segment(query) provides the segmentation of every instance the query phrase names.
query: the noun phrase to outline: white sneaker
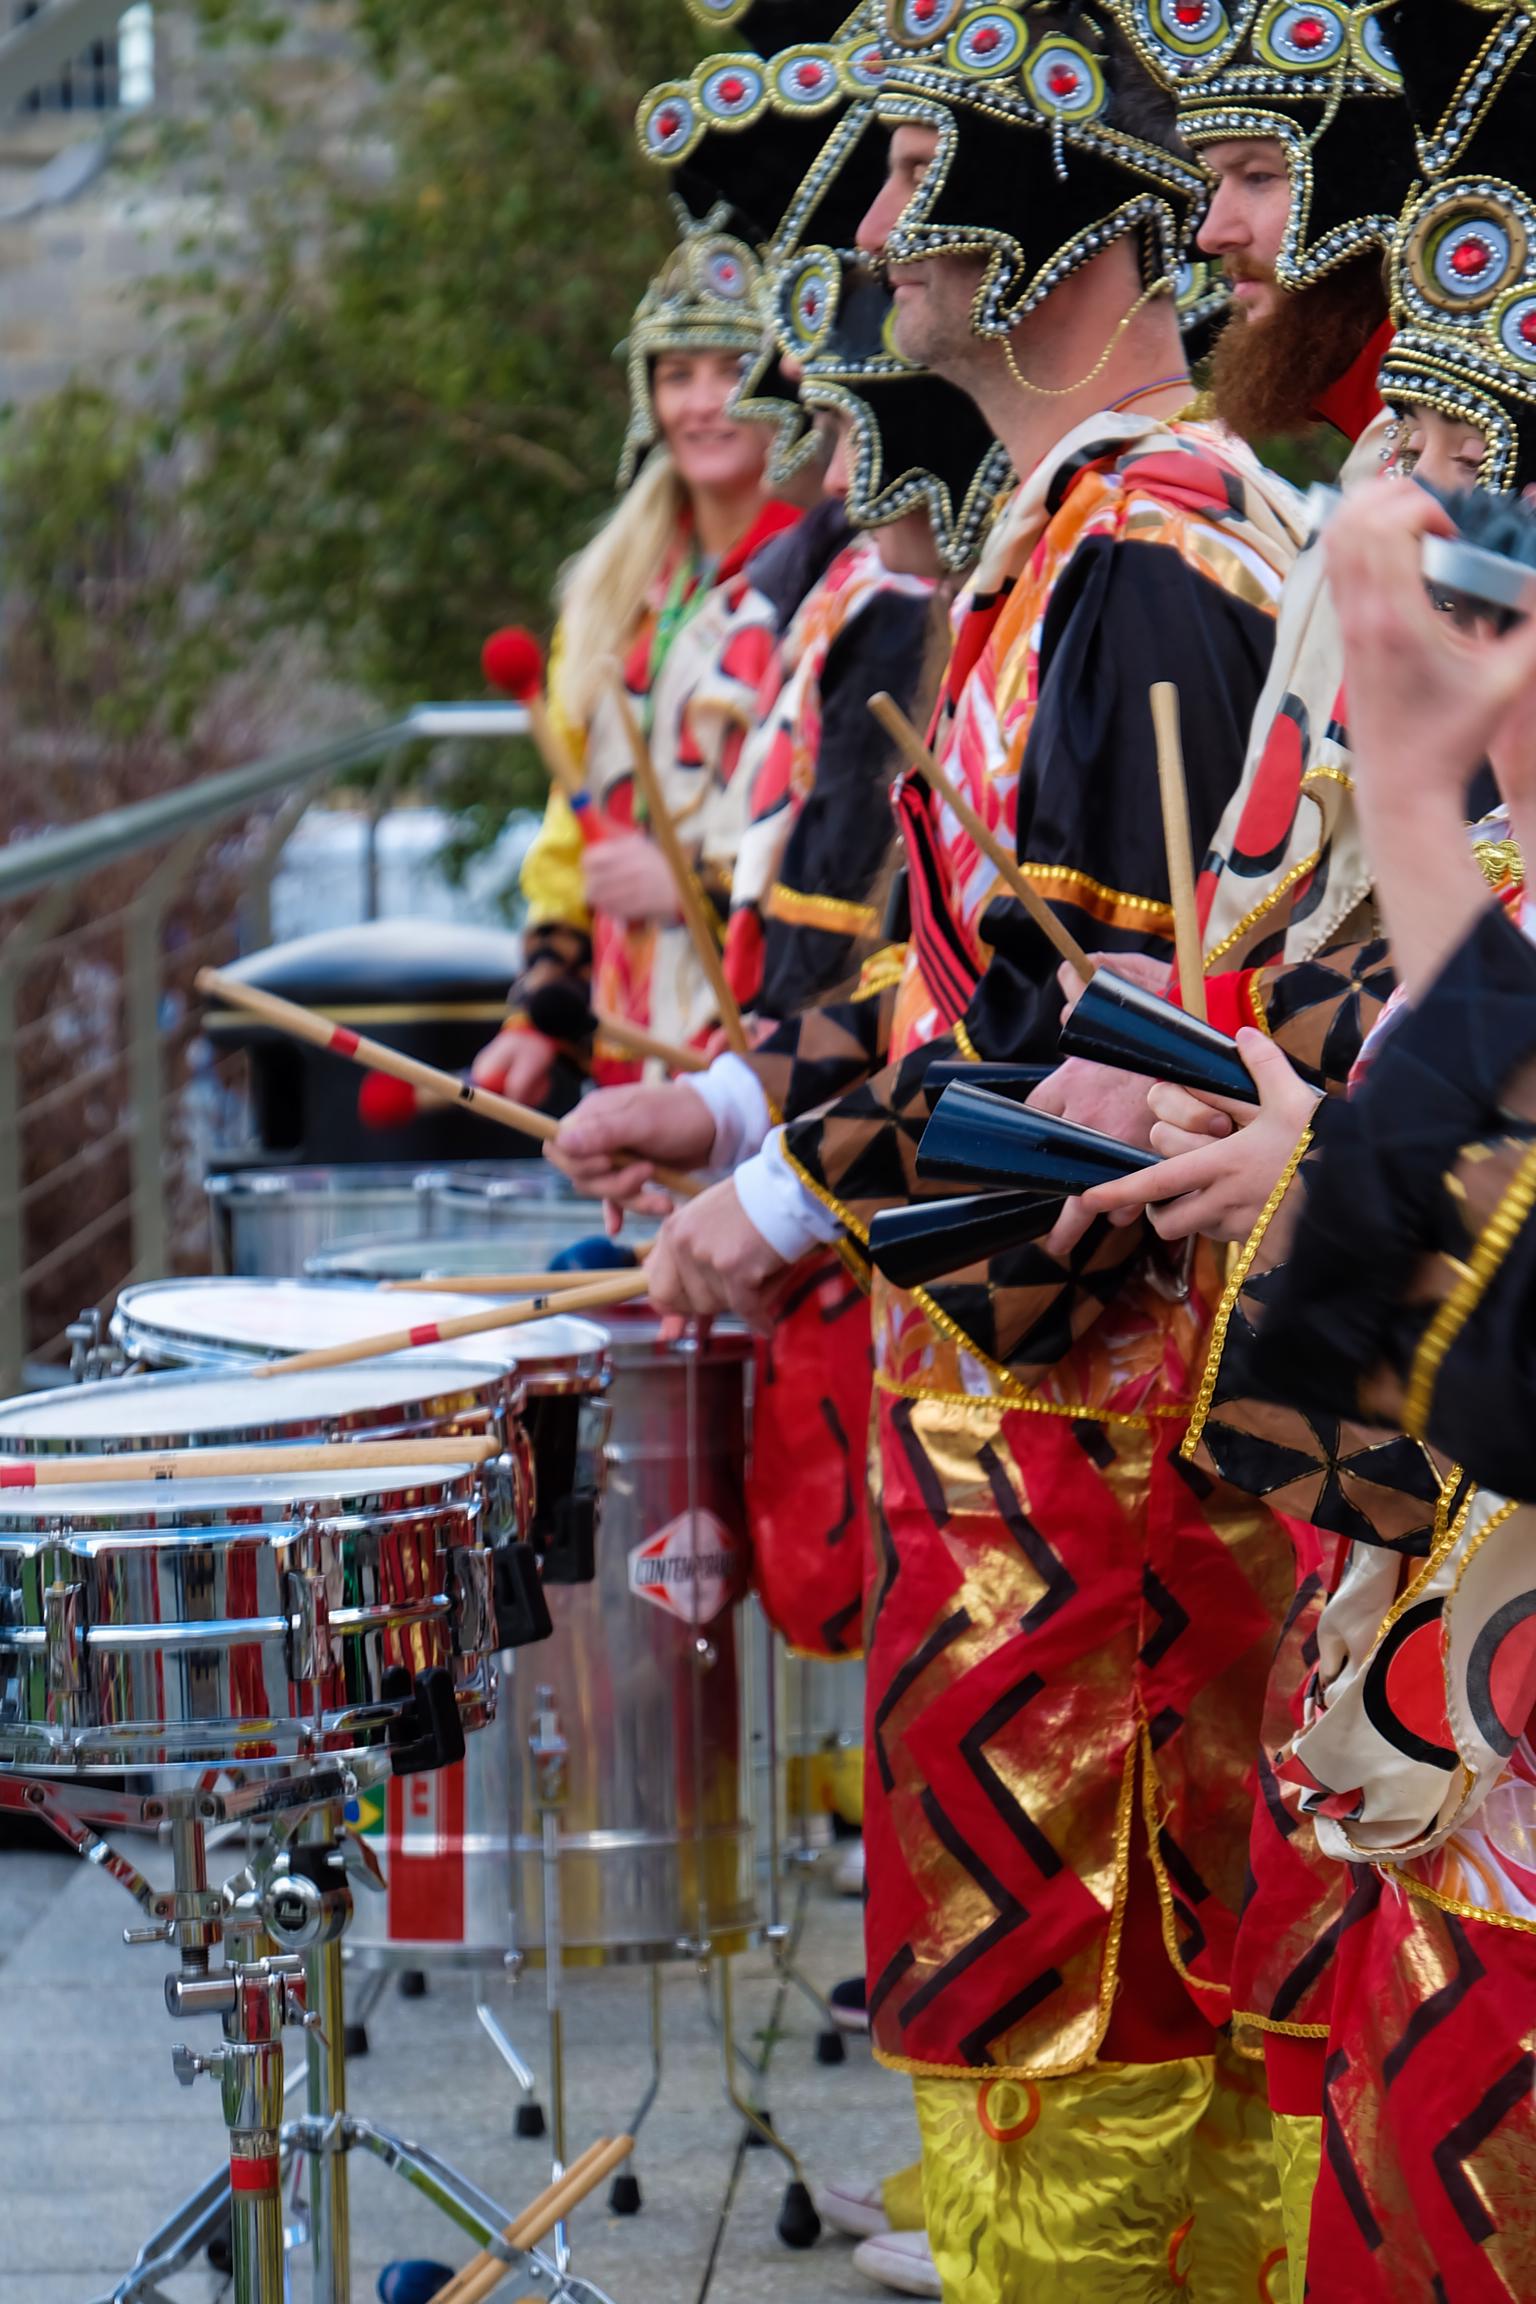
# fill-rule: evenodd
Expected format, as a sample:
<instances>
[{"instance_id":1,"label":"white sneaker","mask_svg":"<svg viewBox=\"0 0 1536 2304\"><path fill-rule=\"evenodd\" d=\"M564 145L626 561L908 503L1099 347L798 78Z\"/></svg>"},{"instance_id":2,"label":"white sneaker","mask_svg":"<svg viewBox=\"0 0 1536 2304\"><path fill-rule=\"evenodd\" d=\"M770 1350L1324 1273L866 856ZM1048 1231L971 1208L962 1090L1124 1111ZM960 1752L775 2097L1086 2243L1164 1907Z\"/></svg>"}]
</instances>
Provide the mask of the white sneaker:
<instances>
[{"instance_id":1,"label":"white sneaker","mask_svg":"<svg viewBox=\"0 0 1536 2304\"><path fill-rule=\"evenodd\" d=\"M942 2286L925 2233L885 2233L863 2241L854 2251L852 2261L854 2268L877 2285L902 2295L942 2299Z\"/></svg>"},{"instance_id":2,"label":"white sneaker","mask_svg":"<svg viewBox=\"0 0 1536 2304\"><path fill-rule=\"evenodd\" d=\"M864 1842L861 1838L846 1843L832 1868L831 1883L834 1894L851 1898L863 1897L865 1885L865 1853Z\"/></svg>"},{"instance_id":3,"label":"white sneaker","mask_svg":"<svg viewBox=\"0 0 1536 2304\"><path fill-rule=\"evenodd\" d=\"M883 2186L878 2183L861 2188L855 2180L815 2189L815 2202L824 2222L840 2233L860 2241L888 2233L891 2227L883 2202Z\"/></svg>"}]
</instances>

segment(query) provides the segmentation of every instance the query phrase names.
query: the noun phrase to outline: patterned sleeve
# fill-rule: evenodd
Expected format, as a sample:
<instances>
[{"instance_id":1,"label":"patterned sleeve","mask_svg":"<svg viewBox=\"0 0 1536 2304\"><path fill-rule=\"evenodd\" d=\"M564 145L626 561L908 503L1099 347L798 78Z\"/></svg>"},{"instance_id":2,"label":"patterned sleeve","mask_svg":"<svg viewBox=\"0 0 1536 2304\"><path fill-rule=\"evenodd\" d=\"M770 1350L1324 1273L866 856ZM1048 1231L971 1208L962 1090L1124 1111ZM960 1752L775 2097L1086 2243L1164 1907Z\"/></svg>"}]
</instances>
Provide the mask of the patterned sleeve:
<instances>
[{"instance_id":1,"label":"patterned sleeve","mask_svg":"<svg viewBox=\"0 0 1536 2304\"><path fill-rule=\"evenodd\" d=\"M1242 970L1217 971L1205 979L1210 1022L1231 1034L1246 1024L1270 1034L1290 1059L1332 1093L1343 1093L1366 1040L1396 986L1386 940L1374 937L1363 941L1353 938L1326 946L1302 962L1277 961Z\"/></svg>"},{"instance_id":2,"label":"patterned sleeve","mask_svg":"<svg viewBox=\"0 0 1536 2304\"><path fill-rule=\"evenodd\" d=\"M1171 921L1148 693L1155 679L1176 680L1185 702L1186 763L1195 838L1209 839L1242 759L1247 725L1263 683L1273 634L1269 612L1219 587L1171 550L1145 543L1094 539L1078 549L1053 593L1040 646L1037 701L1019 764L1019 853L1030 876L1078 930L1102 949L1168 952ZM987 934L997 945L953 1040L939 1040L786 1132L785 1151L809 1185L859 1237L877 1208L924 1195L915 1178L915 1149L927 1111L922 1079L934 1057L956 1053L1011 1062L1049 1062L1056 1058L1061 1005L1054 950L1014 904L996 904L988 914ZM1031 1245L927 1292L940 1312L987 1357L1037 1381L1090 1325L1152 1239L1147 1229L1099 1224L1064 1263Z\"/></svg>"},{"instance_id":3,"label":"patterned sleeve","mask_svg":"<svg viewBox=\"0 0 1536 2304\"><path fill-rule=\"evenodd\" d=\"M1404 1432L1450 1456L1482 1484L1515 1496L1536 1496L1536 1424L1529 1413L1536 1361L1536 952L1500 908L1491 907L1424 1000L1402 1016L1349 1104L1330 1111L1320 1146L1305 1160L1287 1255L1270 1280L1252 1361L1257 1384L1318 1420L1343 1417Z\"/></svg>"}]
</instances>

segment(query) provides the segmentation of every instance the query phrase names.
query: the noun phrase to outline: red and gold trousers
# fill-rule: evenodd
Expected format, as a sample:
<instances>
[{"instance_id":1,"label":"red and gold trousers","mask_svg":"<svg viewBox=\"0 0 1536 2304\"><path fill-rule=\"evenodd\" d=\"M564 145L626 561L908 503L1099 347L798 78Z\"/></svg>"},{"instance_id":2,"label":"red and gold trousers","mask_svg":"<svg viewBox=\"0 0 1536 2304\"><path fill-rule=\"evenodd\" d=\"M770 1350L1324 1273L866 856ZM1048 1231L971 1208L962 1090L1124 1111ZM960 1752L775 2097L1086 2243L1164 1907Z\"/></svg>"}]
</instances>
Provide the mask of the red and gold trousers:
<instances>
[{"instance_id":1,"label":"red and gold trousers","mask_svg":"<svg viewBox=\"0 0 1536 2304\"><path fill-rule=\"evenodd\" d=\"M881 2059L916 2074L1033 2080L1078 2072L1099 2060L1113 2017L1135 2024L1139 1983L1121 1958L1128 1917L1148 1910L1188 2008L1207 2029L1229 2016L1231 1964L1244 1885L1262 1707L1271 1658L1294 1580L1272 1515L1179 1463L1177 1417L1056 1414L993 1397L912 1395L877 1385L878 1460L866 1734L867 1951L872 2033ZM1189 2052L1176 2011L1155 2027L1175 2055Z\"/></svg>"}]
</instances>

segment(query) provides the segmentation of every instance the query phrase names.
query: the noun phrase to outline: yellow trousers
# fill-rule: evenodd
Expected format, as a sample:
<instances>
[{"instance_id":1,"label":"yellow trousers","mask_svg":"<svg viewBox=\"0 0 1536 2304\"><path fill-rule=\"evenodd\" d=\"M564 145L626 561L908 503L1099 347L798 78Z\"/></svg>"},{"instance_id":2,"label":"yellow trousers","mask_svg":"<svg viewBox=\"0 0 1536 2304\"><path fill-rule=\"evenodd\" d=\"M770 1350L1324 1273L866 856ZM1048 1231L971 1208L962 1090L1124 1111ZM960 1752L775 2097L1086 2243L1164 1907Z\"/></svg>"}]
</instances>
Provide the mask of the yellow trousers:
<instances>
[{"instance_id":1,"label":"yellow trousers","mask_svg":"<svg viewBox=\"0 0 1536 2304\"><path fill-rule=\"evenodd\" d=\"M1280 2201L1262 2067L1223 2052L1156 2065L1099 2065L1071 2077L1037 2082L919 2078L914 2084L922 2142L925 2221L947 2304L1291 2304Z\"/></svg>"}]
</instances>

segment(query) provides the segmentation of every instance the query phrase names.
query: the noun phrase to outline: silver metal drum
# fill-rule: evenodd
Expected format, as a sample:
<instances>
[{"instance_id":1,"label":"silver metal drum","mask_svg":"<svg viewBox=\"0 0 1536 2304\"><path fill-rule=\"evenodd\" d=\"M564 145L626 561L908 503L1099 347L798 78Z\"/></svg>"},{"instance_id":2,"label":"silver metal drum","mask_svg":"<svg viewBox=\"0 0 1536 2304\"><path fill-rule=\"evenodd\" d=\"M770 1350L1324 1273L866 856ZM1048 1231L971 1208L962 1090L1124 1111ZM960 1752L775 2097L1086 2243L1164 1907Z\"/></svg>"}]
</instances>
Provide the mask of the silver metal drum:
<instances>
[{"instance_id":1,"label":"silver metal drum","mask_svg":"<svg viewBox=\"0 0 1536 2304\"><path fill-rule=\"evenodd\" d=\"M666 1959L707 1937L717 1953L739 1950L759 1923L737 1633L748 1568L742 1484L748 1339L717 1329L704 1345L662 1346L655 1316L615 1314L609 1329L614 1373L598 1578L594 1584L549 1591L555 1638L521 1661L511 1695L522 1767L514 1891L525 1948L535 1957L543 1935L542 1842L525 1755L548 1689L569 1749L559 1840L561 1931L567 1957L576 1962Z\"/></svg>"},{"instance_id":2,"label":"silver metal drum","mask_svg":"<svg viewBox=\"0 0 1536 2304\"><path fill-rule=\"evenodd\" d=\"M431 1211L423 1232L435 1239L500 1237L510 1257L503 1270L545 1270L558 1252L603 1231L601 1204L575 1193L568 1180L546 1164L529 1163L498 1165L466 1163L423 1179L423 1192ZM655 1236L660 1220L628 1217L624 1236L636 1243ZM451 1269L433 1262L433 1271Z\"/></svg>"},{"instance_id":3,"label":"silver metal drum","mask_svg":"<svg viewBox=\"0 0 1536 2304\"><path fill-rule=\"evenodd\" d=\"M449 1445L442 1465L401 1472L361 1471L6 1491L0 1497L0 1762L70 1771L207 1764L247 1768L379 1745L400 1708L388 1675L451 1670L466 1728L482 1726L492 1709L495 1625L490 1556L482 1542L478 1472L452 1462Z\"/></svg>"},{"instance_id":4,"label":"silver metal drum","mask_svg":"<svg viewBox=\"0 0 1536 2304\"><path fill-rule=\"evenodd\" d=\"M381 1283L411 1279L435 1280L451 1290L456 1279L548 1269L547 1254L534 1245L526 1252L516 1237L502 1233L483 1236L433 1234L417 1239L370 1239L337 1243L307 1260L306 1277ZM636 1245L653 1234L659 1226L626 1219L625 1245ZM590 1221L580 1239L590 1239L601 1232L601 1220ZM602 1268L595 1268L591 1277L602 1278ZM546 1262L532 1260L543 1252Z\"/></svg>"},{"instance_id":5,"label":"silver metal drum","mask_svg":"<svg viewBox=\"0 0 1536 2304\"><path fill-rule=\"evenodd\" d=\"M112 1336L130 1364L141 1367L235 1371L294 1352L491 1309L494 1300L435 1291L396 1297L364 1284L240 1278L143 1283L123 1290L111 1323ZM555 1315L516 1329L433 1345L431 1358L516 1367L525 1394L524 1421L534 1456L539 1518L534 1533L541 1546L549 1534L548 1519L574 1491L592 1495L602 1486L603 1400L609 1377L607 1330L591 1320ZM404 1368L420 1362L421 1352L411 1351L371 1363L373 1367Z\"/></svg>"},{"instance_id":6,"label":"silver metal drum","mask_svg":"<svg viewBox=\"0 0 1536 2304\"><path fill-rule=\"evenodd\" d=\"M414 1166L376 1165L254 1169L205 1179L212 1228L214 1269L219 1273L280 1276L301 1274L309 1258L334 1239L358 1234L415 1236L427 1231L434 1219L432 1188L439 1180L436 1173Z\"/></svg>"}]
</instances>

